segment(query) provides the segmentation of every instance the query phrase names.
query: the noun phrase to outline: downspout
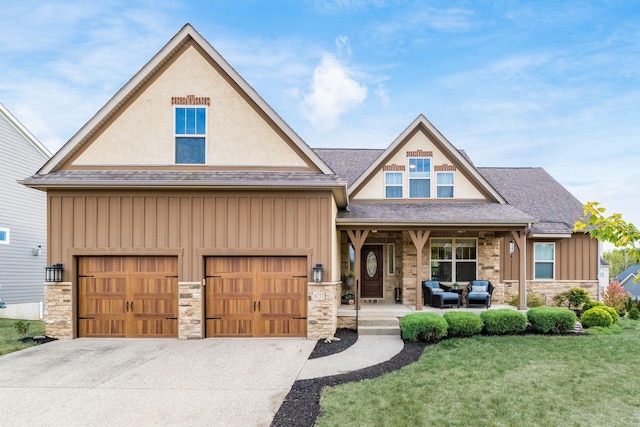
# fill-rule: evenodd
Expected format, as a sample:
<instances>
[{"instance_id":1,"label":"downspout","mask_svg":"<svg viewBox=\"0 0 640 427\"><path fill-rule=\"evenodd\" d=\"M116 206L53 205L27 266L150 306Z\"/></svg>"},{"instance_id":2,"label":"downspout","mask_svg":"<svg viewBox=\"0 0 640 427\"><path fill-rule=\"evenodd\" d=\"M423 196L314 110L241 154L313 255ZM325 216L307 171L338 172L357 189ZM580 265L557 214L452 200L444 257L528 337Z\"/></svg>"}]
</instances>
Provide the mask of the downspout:
<instances>
[{"instance_id":1,"label":"downspout","mask_svg":"<svg viewBox=\"0 0 640 427\"><path fill-rule=\"evenodd\" d=\"M359 280L356 280L356 294L355 296L356 302L355 306L356 310L356 332L358 332L358 328L359 323L358 319L359 315Z\"/></svg>"}]
</instances>

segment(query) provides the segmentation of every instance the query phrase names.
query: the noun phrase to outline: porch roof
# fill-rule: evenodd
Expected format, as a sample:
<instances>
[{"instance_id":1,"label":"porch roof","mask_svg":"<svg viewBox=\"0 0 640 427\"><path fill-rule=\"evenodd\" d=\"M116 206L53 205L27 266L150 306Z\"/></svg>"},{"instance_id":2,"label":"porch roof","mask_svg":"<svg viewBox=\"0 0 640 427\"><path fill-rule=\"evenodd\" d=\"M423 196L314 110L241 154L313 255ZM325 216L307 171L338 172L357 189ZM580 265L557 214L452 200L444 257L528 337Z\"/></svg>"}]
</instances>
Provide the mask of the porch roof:
<instances>
[{"instance_id":1,"label":"porch roof","mask_svg":"<svg viewBox=\"0 0 640 427\"><path fill-rule=\"evenodd\" d=\"M385 225L400 225L477 226L525 226L537 222L535 218L510 205L486 202L433 202L429 203L381 202L352 202L347 210L338 211L337 220L338 225L362 225L366 224Z\"/></svg>"}]
</instances>

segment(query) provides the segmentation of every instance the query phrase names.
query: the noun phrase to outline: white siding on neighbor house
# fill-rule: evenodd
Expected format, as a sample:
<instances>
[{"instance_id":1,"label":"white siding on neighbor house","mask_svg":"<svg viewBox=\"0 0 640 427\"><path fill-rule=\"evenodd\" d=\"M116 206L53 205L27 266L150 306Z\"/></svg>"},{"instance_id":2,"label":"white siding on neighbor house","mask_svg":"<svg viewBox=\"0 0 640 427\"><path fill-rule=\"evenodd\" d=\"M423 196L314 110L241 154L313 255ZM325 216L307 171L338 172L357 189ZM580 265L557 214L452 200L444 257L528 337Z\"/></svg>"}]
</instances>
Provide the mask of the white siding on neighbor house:
<instances>
[{"instance_id":1,"label":"white siding on neighbor house","mask_svg":"<svg viewBox=\"0 0 640 427\"><path fill-rule=\"evenodd\" d=\"M0 111L0 228L10 228L10 244L0 244L0 298L4 298L6 303L10 304L43 301L44 287L44 268L46 264L46 193L25 187L15 182L34 174L48 158L34 146ZM39 245L42 247L40 256L33 256L33 248Z\"/></svg>"}]
</instances>

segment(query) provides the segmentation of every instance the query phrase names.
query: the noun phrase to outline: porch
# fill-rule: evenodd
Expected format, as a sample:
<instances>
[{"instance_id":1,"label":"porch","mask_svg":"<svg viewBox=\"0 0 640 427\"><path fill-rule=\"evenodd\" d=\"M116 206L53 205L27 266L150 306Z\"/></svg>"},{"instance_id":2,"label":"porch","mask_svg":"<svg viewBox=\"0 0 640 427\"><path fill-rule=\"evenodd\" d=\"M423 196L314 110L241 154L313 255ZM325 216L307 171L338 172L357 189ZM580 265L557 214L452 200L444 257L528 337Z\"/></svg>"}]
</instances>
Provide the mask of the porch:
<instances>
[{"instance_id":1,"label":"porch","mask_svg":"<svg viewBox=\"0 0 640 427\"><path fill-rule=\"evenodd\" d=\"M360 320L368 318L395 318L400 319L408 314L419 312L428 312L442 315L447 312L454 311L470 312L479 314L485 310L507 309L517 310L516 307L504 304L492 304L490 308L474 307L447 308L443 309L429 306L424 306L420 309L416 309L415 305L411 305L396 303L362 303L359 310L356 310L356 305L350 305L342 304L338 307L337 314L338 321L337 324L338 328L356 329L356 318Z\"/></svg>"}]
</instances>

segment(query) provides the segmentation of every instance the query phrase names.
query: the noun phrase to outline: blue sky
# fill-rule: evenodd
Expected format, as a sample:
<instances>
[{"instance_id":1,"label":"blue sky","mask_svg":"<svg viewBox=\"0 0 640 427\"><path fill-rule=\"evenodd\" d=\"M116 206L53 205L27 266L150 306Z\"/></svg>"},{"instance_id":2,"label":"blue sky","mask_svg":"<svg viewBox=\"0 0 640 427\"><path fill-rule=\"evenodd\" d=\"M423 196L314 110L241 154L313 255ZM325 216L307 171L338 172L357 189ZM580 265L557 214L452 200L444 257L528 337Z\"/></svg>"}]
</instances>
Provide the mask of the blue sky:
<instances>
[{"instance_id":1,"label":"blue sky","mask_svg":"<svg viewBox=\"0 0 640 427\"><path fill-rule=\"evenodd\" d=\"M624 218L640 226L640 1L404 1L400 0L180 1L7 1L0 16L0 100L46 147L55 152L188 21L203 35L311 147L386 147L419 114L424 114L456 147L466 150L477 166L541 166L583 201L599 201L611 212L621 212Z\"/></svg>"}]
</instances>

